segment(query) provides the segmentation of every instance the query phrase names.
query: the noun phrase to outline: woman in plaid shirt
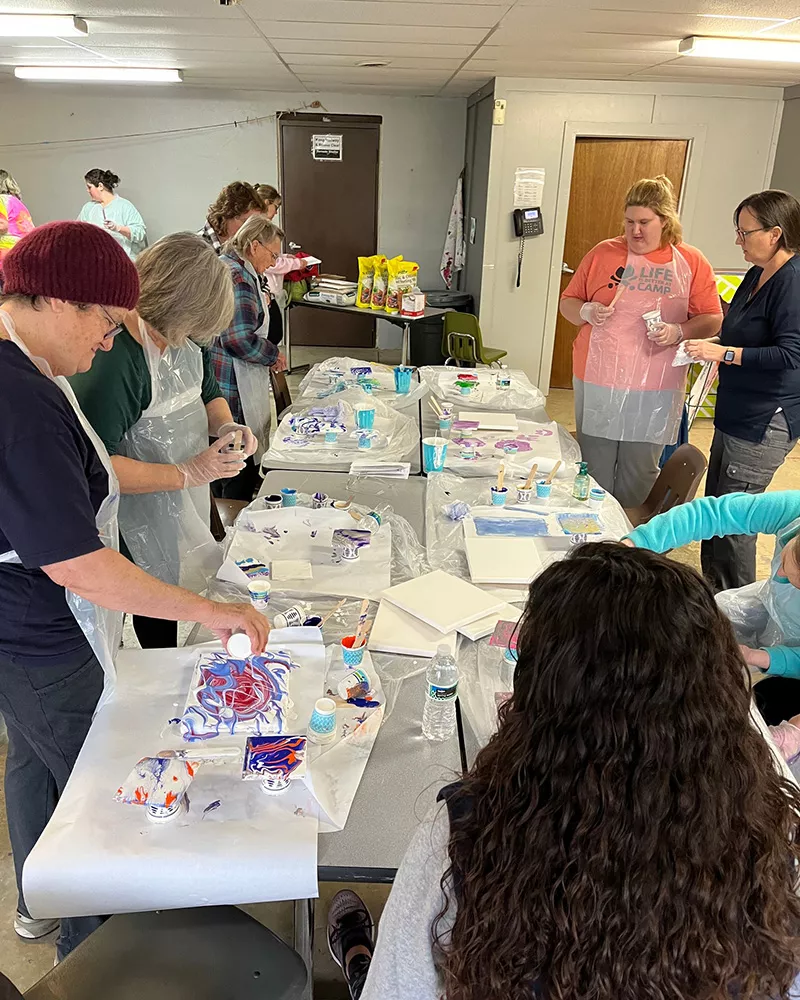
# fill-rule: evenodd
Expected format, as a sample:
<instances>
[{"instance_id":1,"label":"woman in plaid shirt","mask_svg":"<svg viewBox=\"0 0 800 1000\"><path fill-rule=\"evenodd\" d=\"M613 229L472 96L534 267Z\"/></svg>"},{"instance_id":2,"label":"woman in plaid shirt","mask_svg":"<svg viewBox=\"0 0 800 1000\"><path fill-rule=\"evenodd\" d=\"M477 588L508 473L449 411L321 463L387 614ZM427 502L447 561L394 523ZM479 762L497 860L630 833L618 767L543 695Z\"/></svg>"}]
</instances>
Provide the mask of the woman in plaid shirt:
<instances>
[{"instance_id":1,"label":"woman in plaid shirt","mask_svg":"<svg viewBox=\"0 0 800 1000\"><path fill-rule=\"evenodd\" d=\"M220 388L228 402L235 421L247 423L260 441L260 451L247 460L245 469L237 476L214 484L215 496L251 501L258 485L258 462L269 441L270 407L270 367L280 372L286 370L286 362L277 345L269 341L269 293L264 290L259 277L279 258L283 233L263 215L254 215L245 222L223 249L222 259L230 268L234 286L235 308L233 320L209 350Z\"/></svg>"}]
</instances>

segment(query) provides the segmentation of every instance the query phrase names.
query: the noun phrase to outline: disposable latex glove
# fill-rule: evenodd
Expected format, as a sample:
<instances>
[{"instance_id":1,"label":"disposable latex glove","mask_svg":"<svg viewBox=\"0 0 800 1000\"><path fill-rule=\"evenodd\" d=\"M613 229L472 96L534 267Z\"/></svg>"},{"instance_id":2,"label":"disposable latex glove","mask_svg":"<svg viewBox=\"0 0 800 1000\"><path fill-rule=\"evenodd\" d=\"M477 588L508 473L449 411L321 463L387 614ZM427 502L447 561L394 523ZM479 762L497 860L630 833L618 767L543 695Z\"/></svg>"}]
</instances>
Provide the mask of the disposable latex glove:
<instances>
[{"instance_id":1,"label":"disposable latex glove","mask_svg":"<svg viewBox=\"0 0 800 1000\"><path fill-rule=\"evenodd\" d=\"M583 304L580 310L580 317L586 322L595 327L602 326L614 312L613 306L605 306L598 302L589 301Z\"/></svg>"},{"instance_id":2,"label":"disposable latex glove","mask_svg":"<svg viewBox=\"0 0 800 1000\"><path fill-rule=\"evenodd\" d=\"M122 226L113 221L109 219L104 219L104 227L108 230L114 232L120 232Z\"/></svg>"},{"instance_id":3,"label":"disposable latex glove","mask_svg":"<svg viewBox=\"0 0 800 1000\"><path fill-rule=\"evenodd\" d=\"M287 371L288 367L286 357L280 352L272 366L273 370L277 373L283 372Z\"/></svg>"},{"instance_id":4,"label":"disposable latex glove","mask_svg":"<svg viewBox=\"0 0 800 1000\"><path fill-rule=\"evenodd\" d=\"M220 426L218 433L220 437L230 432L242 431L242 442L244 449L244 456L249 457L254 454L258 446L258 440L249 427L245 425L233 422L228 422Z\"/></svg>"},{"instance_id":5,"label":"disposable latex glove","mask_svg":"<svg viewBox=\"0 0 800 1000\"><path fill-rule=\"evenodd\" d=\"M234 439L234 432L230 432L222 436L210 447L183 463L178 463L177 468L184 474L184 488L198 487L219 479L235 477L244 467L244 458L243 453L228 452L224 454L223 449L230 445Z\"/></svg>"},{"instance_id":6,"label":"disposable latex glove","mask_svg":"<svg viewBox=\"0 0 800 1000\"><path fill-rule=\"evenodd\" d=\"M682 340L682 331L679 324L662 323L658 326L648 331L647 335L651 341L659 346L665 346L677 344Z\"/></svg>"}]
</instances>

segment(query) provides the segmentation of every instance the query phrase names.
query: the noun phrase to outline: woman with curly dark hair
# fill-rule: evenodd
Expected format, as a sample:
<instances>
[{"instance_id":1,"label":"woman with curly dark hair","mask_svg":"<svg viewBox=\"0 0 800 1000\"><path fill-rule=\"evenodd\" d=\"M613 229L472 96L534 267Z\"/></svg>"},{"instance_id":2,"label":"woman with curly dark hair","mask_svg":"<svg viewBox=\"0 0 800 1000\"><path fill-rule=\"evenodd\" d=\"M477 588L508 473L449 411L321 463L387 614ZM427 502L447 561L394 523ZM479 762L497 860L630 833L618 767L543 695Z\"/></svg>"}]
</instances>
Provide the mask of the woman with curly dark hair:
<instances>
[{"instance_id":1,"label":"woman with curly dark hair","mask_svg":"<svg viewBox=\"0 0 800 1000\"><path fill-rule=\"evenodd\" d=\"M500 711L499 729L463 780L441 791L442 805L423 823L406 855L382 918L378 944L362 1000L532 1000L724 1000L728 998L785 998L800 966L800 902L797 885L800 791L778 769L773 750L753 723L748 676L730 624L717 607L711 589L693 570L650 552L602 543L581 546L534 581L521 623L513 695Z\"/></svg>"}]
</instances>

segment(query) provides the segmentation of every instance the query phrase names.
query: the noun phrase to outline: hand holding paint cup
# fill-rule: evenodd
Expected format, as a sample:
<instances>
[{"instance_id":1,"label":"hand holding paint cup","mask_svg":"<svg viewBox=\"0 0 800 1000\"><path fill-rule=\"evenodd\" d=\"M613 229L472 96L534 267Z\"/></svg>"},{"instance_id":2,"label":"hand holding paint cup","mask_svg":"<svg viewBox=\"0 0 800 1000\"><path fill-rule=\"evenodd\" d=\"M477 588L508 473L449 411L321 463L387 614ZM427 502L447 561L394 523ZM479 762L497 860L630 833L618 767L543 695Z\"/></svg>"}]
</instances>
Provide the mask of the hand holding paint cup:
<instances>
[{"instance_id":1,"label":"hand holding paint cup","mask_svg":"<svg viewBox=\"0 0 800 1000\"><path fill-rule=\"evenodd\" d=\"M662 325L661 309L659 308L644 313L642 317L645 323L648 338L652 340L654 335Z\"/></svg>"}]
</instances>

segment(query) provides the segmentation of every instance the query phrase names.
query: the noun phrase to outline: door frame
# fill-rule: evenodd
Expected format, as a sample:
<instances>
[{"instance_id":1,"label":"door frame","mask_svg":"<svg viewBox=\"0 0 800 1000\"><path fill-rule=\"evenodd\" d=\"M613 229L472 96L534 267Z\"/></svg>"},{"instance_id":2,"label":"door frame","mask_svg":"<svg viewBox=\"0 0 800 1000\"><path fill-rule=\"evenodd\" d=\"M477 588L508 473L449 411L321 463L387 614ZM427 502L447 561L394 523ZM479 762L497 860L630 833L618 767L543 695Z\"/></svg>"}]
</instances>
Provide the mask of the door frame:
<instances>
[{"instance_id":1,"label":"door frame","mask_svg":"<svg viewBox=\"0 0 800 1000\"><path fill-rule=\"evenodd\" d=\"M703 124L689 125L621 123L565 121L558 178L556 205L553 222L553 237L546 302L544 333L537 384L546 396L550 390L550 378L554 348L556 322L561 291L561 266L563 259L574 157L576 141L580 138L667 139L688 141L687 155L678 207L684 229L690 231L699 194L700 174L707 129Z\"/></svg>"}]
</instances>

